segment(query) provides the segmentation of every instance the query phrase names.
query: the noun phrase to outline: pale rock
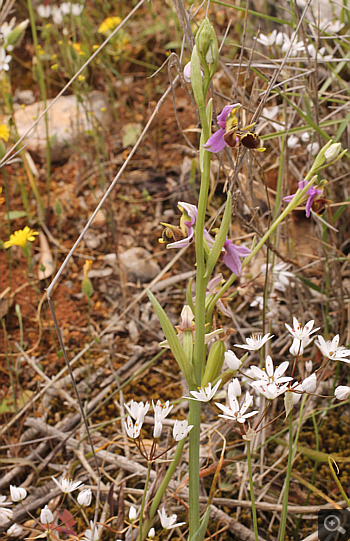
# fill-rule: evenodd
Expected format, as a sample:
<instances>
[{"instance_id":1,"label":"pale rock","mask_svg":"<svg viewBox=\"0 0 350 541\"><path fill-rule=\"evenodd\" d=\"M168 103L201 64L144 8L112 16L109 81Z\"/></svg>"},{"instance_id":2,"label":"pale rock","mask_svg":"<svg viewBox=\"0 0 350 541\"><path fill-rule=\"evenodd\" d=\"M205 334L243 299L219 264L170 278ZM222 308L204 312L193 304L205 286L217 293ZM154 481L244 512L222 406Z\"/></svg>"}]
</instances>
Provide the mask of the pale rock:
<instances>
[{"instance_id":1,"label":"pale rock","mask_svg":"<svg viewBox=\"0 0 350 541\"><path fill-rule=\"evenodd\" d=\"M160 272L160 267L152 258L151 254L145 249L141 247L133 247L120 254L120 260L127 274L128 280L133 281L139 280L143 283L152 281Z\"/></svg>"},{"instance_id":2,"label":"pale rock","mask_svg":"<svg viewBox=\"0 0 350 541\"><path fill-rule=\"evenodd\" d=\"M51 142L51 161L56 162L68 158L74 151L74 146L78 144L78 137L94 130L99 126L107 129L112 121L107 98L104 94L98 91L92 91L89 95L89 99L83 99L83 103L79 103L75 95L61 96L48 112L49 126L49 134ZM14 112L14 119L20 138L24 135L44 110L44 101L31 104ZM42 160L46 160L46 137L45 118L44 116L23 141L28 144L27 150L34 153ZM48 105L54 100L47 100Z\"/></svg>"}]
</instances>

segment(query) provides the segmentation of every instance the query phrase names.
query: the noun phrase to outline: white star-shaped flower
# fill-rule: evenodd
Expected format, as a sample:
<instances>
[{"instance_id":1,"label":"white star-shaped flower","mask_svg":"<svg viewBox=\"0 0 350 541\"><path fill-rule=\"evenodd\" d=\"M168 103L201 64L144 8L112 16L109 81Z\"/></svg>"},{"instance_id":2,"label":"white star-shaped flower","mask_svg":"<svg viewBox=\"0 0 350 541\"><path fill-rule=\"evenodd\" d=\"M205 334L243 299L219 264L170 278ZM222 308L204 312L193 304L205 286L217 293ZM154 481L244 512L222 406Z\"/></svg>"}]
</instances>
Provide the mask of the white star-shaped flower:
<instances>
[{"instance_id":1,"label":"white star-shaped flower","mask_svg":"<svg viewBox=\"0 0 350 541\"><path fill-rule=\"evenodd\" d=\"M127 420L124 424L127 434L130 438L135 439L139 437L143 422L143 420L136 420L134 425L132 419L132 418L128 415ZM158 426L157 429L158 431Z\"/></svg>"},{"instance_id":2,"label":"white star-shaped flower","mask_svg":"<svg viewBox=\"0 0 350 541\"><path fill-rule=\"evenodd\" d=\"M211 382L208 382L204 389L203 387L198 388L198 391L190 391L190 394L192 394L192 397L182 397L185 398L195 400L202 402L207 402L211 400L215 394L221 382L221 378L212 389Z\"/></svg>"},{"instance_id":3,"label":"white star-shaped flower","mask_svg":"<svg viewBox=\"0 0 350 541\"><path fill-rule=\"evenodd\" d=\"M129 405L125 404L125 407L133 419L138 421L142 424L144 420L144 418L149 409L150 405L147 401L145 405L141 400L141 402L137 402L133 400L132 399Z\"/></svg>"},{"instance_id":4,"label":"white star-shaped flower","mask_svg":"<svg viewBox=\"0 0 350 541\"><path fill-rule=\"evenodd\" d=\"M234 383L232 381L229 386L228 393L229 407L218 403L215 404L222 410L223 414L219 414L219 418L220 417L230 420L236 421L242 424L249 418L258 413L258 410L247 413L246 412L253 402L253 396L247 391L241 406L240 405L235 394L238 390L238 386ZM232 385L231 389L230 385ZM240 392L240 385L239 390Z\"/></svg>"},{"instance_id":5,"label":"white star-shaped flower","mask_svg":"<svg viewBox=\"0 0 350 541\"><path fill-rule=\"evenodd\" d=\"M75 482L66 478L62 477L61 482L57 481L53 476L52 478L53 480L57 485L64 493L68 493L72 492L78 488L82 488L83 484L80 480Z\"/></svg>"},{"instance_id":6,"label":"white star-shaped flower","mask_svg":"<svg viewBox=\"0 0 350 541\"><path fill-rule=\"evenodd\" d=\"M166 513L164 506L161 511L157 511L159 515L162 527L165 529L171 529L182 525L186 522L176 523L177 517L176 513L168 517Z\"/></svg>"},{"instance_id":7,"label":"white star-shaped flower","mask_svg":"<svg viewBox=\"0 0 350 541\"><path fill-rule=\"evenodd\" d=\"M0 526L1 526L5 524L11 519L13 512L12 510L5 507L5 506L10 505L11 502L6 502L6 496L0 496Z\"/></svg>"},{"instance_id":8,"label":"white star-shaped flower","mask_svg":"<svg viewBox=\"0 0 350 541\"><path fill-rule=\"evenodd\" d=\"M350 349L346 349L345 347L339 345L339 333L331 340L325 341L323 337L319 335L315 343L317 347L321 350L322 354L330 359L330 360L341 361L348 363L350 363L350 359L345 358L350 356Z\"/></svg>"},{"instance_id":9,"label":"white star-shaped flower","mask_svg":"<svg viewBox=\"0 0 350 541\"><path fill-rule=\"evenodd\" d=\"M270 335L270 333L268 333L262 337L262 335L251 335L253 336L247 338L246 340L246 344L244 345L234 344L235 347L239 347L239 348L251 351L258 351L267 341L271 339L274 335Z\"/></svg>"}]
</instances>

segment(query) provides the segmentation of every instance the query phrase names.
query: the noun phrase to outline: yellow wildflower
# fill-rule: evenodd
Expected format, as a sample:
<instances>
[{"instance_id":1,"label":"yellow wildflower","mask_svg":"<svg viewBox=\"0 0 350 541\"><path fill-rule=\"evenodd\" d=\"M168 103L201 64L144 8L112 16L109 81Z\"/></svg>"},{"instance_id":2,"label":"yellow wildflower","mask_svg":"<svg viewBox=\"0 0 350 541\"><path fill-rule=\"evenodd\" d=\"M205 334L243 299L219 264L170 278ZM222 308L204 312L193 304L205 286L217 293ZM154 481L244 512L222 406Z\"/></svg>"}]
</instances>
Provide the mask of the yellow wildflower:
<instances>
[{"instance_id":1,"label":"yellow wildflower","mask_svg":"<svg viewBox=\"0 0 350 541\"><path fill-rule=\"evenodd\" d=\"M5 200L5 198L1 196L2 191L2 187L0 187L0 206Z\"/></svg>"},{"instance_id":2,"label":"yellow wildflower","mask_svg":"<svg viewBox=\"0 0 350 541\"><path fill-rule=\"evenodd\" d=\"M106 35L111 33L110 32L113 30L120 24L122 20L120 17L116 16L117 17L109 17L104 20L101 24L98 30L98 32Z\"/></svg>"},{"instance_id":3,"label":"yellow wildflower","mask_svg":"<svg viewBox=\"0 0 350 541\"><path fill-rule=\"evenodd\" d=\"M1 126L0 124L0 139L2 139L6 142L8 141L10 133L10 129L9 128L6 124L2 124Z\"/></svg>"},{"instance_id":4,"label":"yellow wildflower","mask_svg":"<svg viewBox=\"0 0 350 541\"><path fill-rule=\"evenodd\" d=\"M78 76L78 81L83 82L85 81L85 76L81 74Z\"/></svg>"},{"instance_id":5,"label":"yellow wildflower","mask_svg":"<svg viewBox=\"0 0 350 541\"><path fill-rule=\"evenodd\" d=\"M79 43L72 43L72 45L75 50L80 56L84 56L86 54L81 48L81 44Z\"/></svg>"},{"instance_id":6,"label":"yellow wildflower","mask_svg":"<svg viewBox=\"0 0 350 541\"><path fill-rule=\"evenodd\" d=\"M29 241L33 242L35 239L35 235L38 235L38 232L36 232L31 229L27 226L24 226L26 227L22 230L15 231L12 235L11 233L9 241L5 242L4 245L5 250L11 246L16 245L24 248L26 245L27 241Z\"/></svg>"}]
</instances>

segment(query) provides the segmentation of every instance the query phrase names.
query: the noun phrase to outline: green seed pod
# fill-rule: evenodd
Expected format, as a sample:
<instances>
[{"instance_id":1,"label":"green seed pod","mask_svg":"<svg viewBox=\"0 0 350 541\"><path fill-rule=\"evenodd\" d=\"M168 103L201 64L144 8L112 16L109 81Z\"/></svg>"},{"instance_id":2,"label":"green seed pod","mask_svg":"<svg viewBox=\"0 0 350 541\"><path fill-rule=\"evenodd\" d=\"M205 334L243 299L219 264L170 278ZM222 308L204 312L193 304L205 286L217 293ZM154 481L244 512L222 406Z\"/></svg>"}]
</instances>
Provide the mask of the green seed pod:
<instances>
[{"instance_id":1,"label":"green seed pod","mask_svg":"<svg viewBox=\"0 0 350 541\"><path fill-rule=\"evenodd\" d=\"M86 278L83 279L82 284L82 290L85 296L89 299L91 298L93 291L93 289L92 284L90 279L86 277Z\"/></svg>"},{"instance_id":2,"label":"green seed pod","mask_svg":"<svg viewBox=\"0 0 350 541\"><path fill-rule=\"evenodd\" d=\"M205 372L202 379L201 386L204 388L209 382L213 382L219 375L221 371L223 364L224 360L224 356L226 349L223 341L219 340L214 343L209 353L206 367Z\"/></svg>"}]
</instances>

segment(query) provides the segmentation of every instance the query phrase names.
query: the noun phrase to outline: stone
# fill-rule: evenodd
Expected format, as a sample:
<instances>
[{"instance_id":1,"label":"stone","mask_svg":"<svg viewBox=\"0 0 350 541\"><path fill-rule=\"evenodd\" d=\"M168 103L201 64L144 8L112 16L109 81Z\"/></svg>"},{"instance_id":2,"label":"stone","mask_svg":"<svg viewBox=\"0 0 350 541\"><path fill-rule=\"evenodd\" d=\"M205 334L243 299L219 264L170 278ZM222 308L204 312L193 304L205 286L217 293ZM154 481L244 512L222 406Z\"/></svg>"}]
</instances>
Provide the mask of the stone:
<instances>
[{"instance_id":1,"label":"stone","mask_svg":"<svg viewBox=\"0 0 350 541\"><path fill-rule=\"evenodd\" d=\"M141 247L133 247L120 254L120 260L126 271L128 280L135 282L139 280L141 283L150 282L159 274L161 270L158 264L152 259L152 255L145 249Z\"/></svg>"},{"instance_id":2,"label":"stone","mask_svg":"<svg viewBox=\"0 0 350 541\"><path fill-rule=\"evenodd\" d=\"M75 95L61 96L48 112L49 126L49 135L51 143L51 161L55 162L67 159L74 151L80 137L89 135L100 126L104 129L108 129L112 121L112 117L107 97L100 91L93 91L89 94L89 98L79 102ZM26 133L33 123L44 110L44 102L40 101L14 111L14 119L20 138ZM27 150L43 161L46 159L46 135L45 118L44 116L23 141L28 144ZM49 99L46 104L49 105L53 100Z\"/></svg>"}]
</instances>

